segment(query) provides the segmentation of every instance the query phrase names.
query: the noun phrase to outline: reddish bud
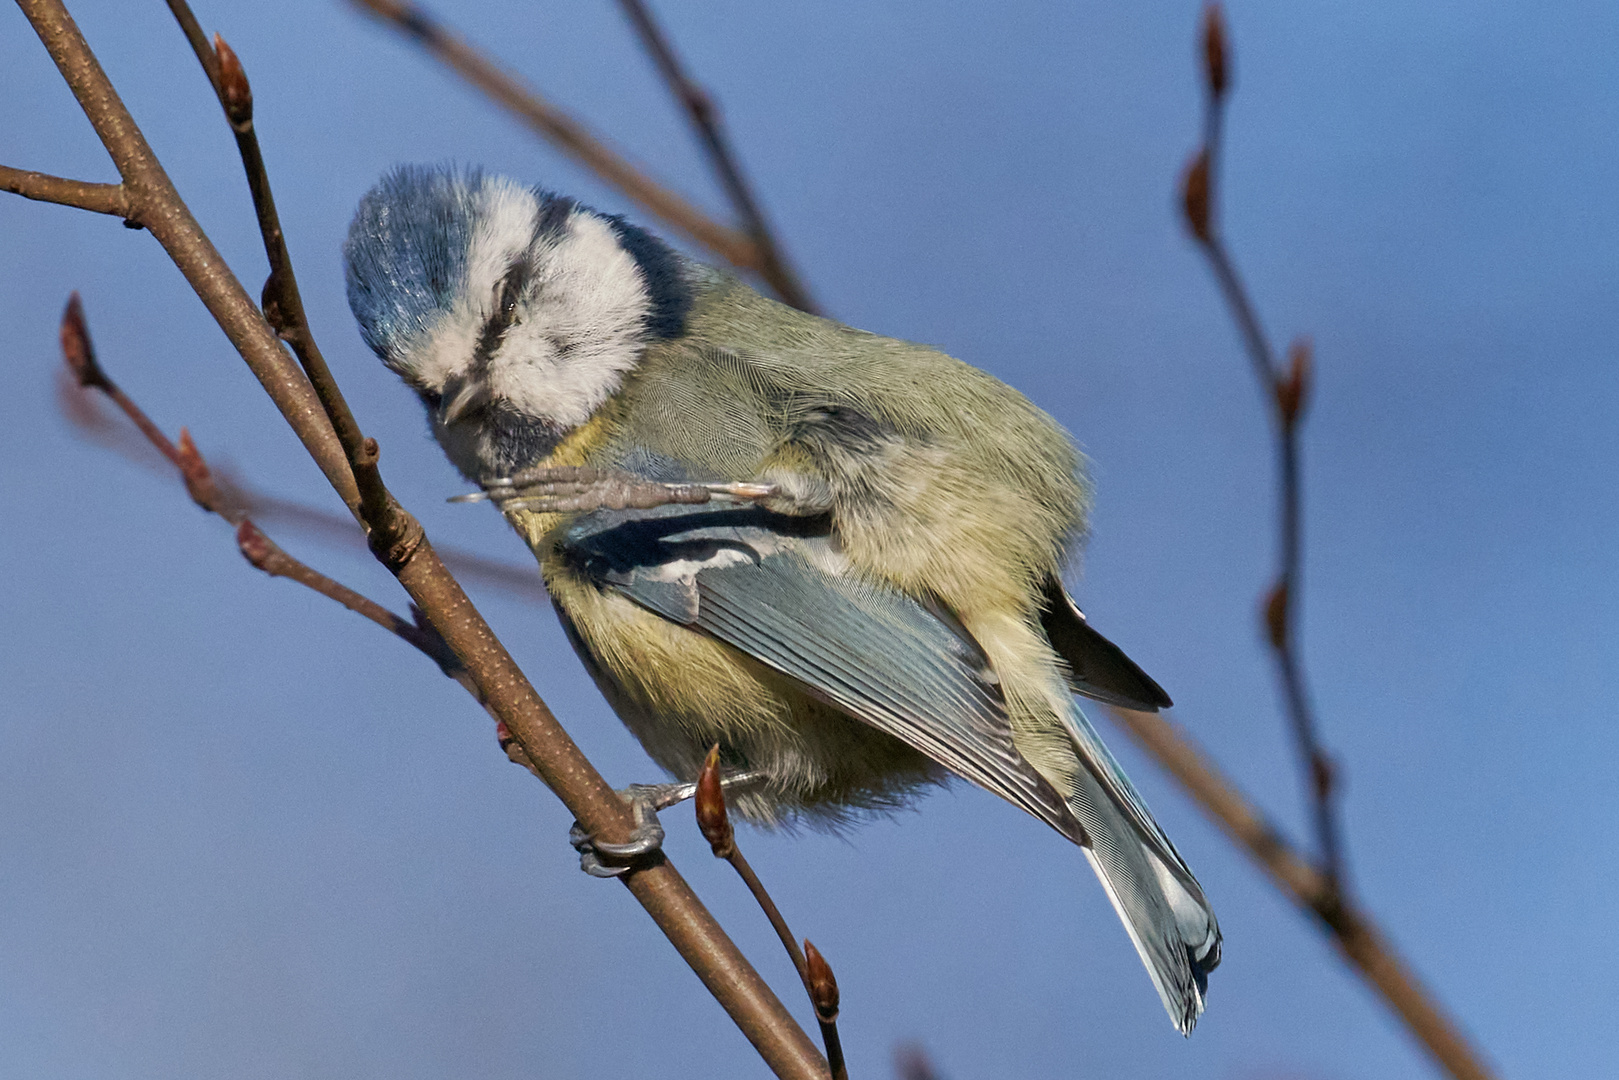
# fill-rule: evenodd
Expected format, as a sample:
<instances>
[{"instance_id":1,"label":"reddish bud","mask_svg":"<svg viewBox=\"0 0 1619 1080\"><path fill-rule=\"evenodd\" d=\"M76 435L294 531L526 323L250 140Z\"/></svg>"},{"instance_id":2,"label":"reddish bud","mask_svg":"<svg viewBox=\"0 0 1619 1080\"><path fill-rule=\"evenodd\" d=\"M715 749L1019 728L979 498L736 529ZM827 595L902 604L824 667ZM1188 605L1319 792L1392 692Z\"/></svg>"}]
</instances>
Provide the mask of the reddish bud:
<instances>
[{"instance_id":1,"label":"reddish bud","mask_svg":"<svg viewBox=\"0 0 1619 1080\"><path fill-rule=\"evenodd\" d=\"M818 1018L821 1022L830 1024L837 1019L839 1010L839 991L831 967L811 942L806 938L804 945L808 991Z\"/></svg>"},{"instance_id":2,"label":"reddish bud","mask_svg":"<svg viewBox=\"0 0 1619 1080\"><path fill-rule=\"evenodd\" d=\"M1287 375L1277 382L1275 389L1278 407L1285 426L1291 428L1301 414L1307 399L1312 368L1312 349L1307 339L1299 338L1289 348L1289 369Z\"/></svg>"},{"instance_id":3,"label":"reddish bud","mask_svg":"<svg viewBox=\"0 0 1619 1080\"><path fill-rule=\"evenodd\" d=\"M1206 147L1199 150L1188 165L1183 177L1182 189L1183 209L1189 228L1200 243L1208 244L1211 239L1210 165L1208 152Z\"/></svg>"},{"instance_id":4,"label":"reddish bud","mask_svg":"<svg viewBox=\"0 0 1619 1080\"><path fill-rule=\"evenodd\" d=\"M261 308L266 320L277 335L281 336L285 327L284 313L280 301L279 277L273 270L267 277L261 291Z\"/></svg>"},{"instance_id":5,"label":"reddish bud","mask_svg":"<svg viewBox=\"0 0 1619 1080\"><path fill-rule=\"evenodd\" d=\"M64 362L81 387L106 388L110 385L97 362L85 319L80 295L75 290L70 296L62 316L59 333Z\"/></svg>"},{"instance_id":6,"label":"reddish bud","mask_svg":"<svg viewBox=\"0 0 1619 1080\"><path fill-rule=\"evenodd\" d=\"M217 511L221 506L213 476L186 428L182 428L178 440L177 464L182 474L188 493L199 506L206 510Z\"/></svg>"},{"instance_id":7,"label":"reddish bud","mask_svg":"<svg viewBox=\"0 0 1619 1080\"><path fill-rule=\"evenodd\" d=\"M219 94L228 119L234 127L244 127L252 122L253 105L251 88L238 57L220 35L216 34L213 42L218 61L219 77Z\"/></svg>"},{"instance_id":8,"label":"reddish bud","mask_svg":"<svg viewBox=\"0 0 1619 1080\"><path fill-rule=\"evenodd\" d=\"M1273 648L1279 651L1285 646L1289 608L1289 591L1286 582L1279 582L1268 595L1265 604L1264 615L1268 639Z\"/></svg>"},{"instance_id":9,"label":"reddish bud","mask_svg":"<svg viewBox=\"0 0 1619 1080\"><path fill-rule=\"evenodd\" d=\"M734 851L734 831L728 819L719 765L719 743L710 749L698 779L694 802L696 817L700 830L717 858L729 858Z\"/></svg>"},{"instance_id":10,"label":"reddish bud","mask_svg":"<svg viewBox=\"0 0 1619 1080\"><path fill-rule=\"evenodd\" d=\"M496 733L498 744L510 762L526 769L543 780L542 774L537 770L521 745L504 721L497 721ZM446 647L444 652L451 657L451 662L457 663ZM454 676L449 668L445 667L446 673ZM445 664L445 660L440 660L441 666Z\"/></svg>"},{"instance_id":11,"label":"reddish bud","mask_svg":"<svg viewBox=\"0 0 1619 1080\"><path fill-rule=\"evenodd\" d=\"M1204 8L1202 24L1202 42L1205 79L1211 95L1217 100L1225 94L1229 86L1229 54L1222 10L1218 3L1209 3Z\"/></svg>"},{"instance_id":12,"label":"reddish bud","mask_svg":"<svg viewBox=\"0 0 1619 1080\"><path fill-rule=\"evenodd\" d=\"M275 544L249 519L243 519L236 529L236 538L239 549L244 557L254 566L267 572L267 565L276 550Z\"/></svg>"}]
</instances>

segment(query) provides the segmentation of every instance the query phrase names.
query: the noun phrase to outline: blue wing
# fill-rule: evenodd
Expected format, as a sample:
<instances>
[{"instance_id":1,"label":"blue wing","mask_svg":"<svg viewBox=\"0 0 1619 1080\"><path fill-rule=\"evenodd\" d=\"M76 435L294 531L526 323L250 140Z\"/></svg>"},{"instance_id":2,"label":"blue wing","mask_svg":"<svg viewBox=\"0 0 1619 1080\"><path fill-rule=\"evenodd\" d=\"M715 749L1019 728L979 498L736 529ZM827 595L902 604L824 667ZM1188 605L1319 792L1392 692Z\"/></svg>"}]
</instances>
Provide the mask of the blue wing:
<instances>
[{"instance_id":1,"label":"blue wing","mask_svg":"<svg viewBox=\"0 0 1619 1080\"><path fill-rule=\"evenodd\" d=\"M978 647L950 615L897 590L861 580L850 573L822 518L789 517L756 507L688 506L632 511L598 511L571 523L564 536L563 551L591 578L667 619L713 636L802 683L808 692L862 721L897 738L957 774L1023 808L1077 842L1086 843L1085 833L1063 799L1016 751L996 677Z\"/></svg>"}]
</instances>

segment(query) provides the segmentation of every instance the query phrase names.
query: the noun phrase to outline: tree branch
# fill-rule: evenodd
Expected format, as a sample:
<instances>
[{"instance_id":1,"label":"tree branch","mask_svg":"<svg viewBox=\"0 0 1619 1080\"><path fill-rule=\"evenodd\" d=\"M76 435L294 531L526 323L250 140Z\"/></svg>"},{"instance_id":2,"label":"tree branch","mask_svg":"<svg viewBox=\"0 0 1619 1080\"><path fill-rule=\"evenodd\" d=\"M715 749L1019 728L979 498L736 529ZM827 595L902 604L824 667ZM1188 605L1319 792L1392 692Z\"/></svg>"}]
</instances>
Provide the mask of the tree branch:
<instances>
[{"instance_id":1,"label":"tree branch","mask_svg":"<svg viewBox=\"0 0 1619 1080\"><path fill-rule=\"evenodd\" d=\"M650 213L729 264L741 270L763 275L766 263L757 245L748 235L713 220L682 197L647 176L578 121L549 102L416 5L398 0L353 0L358 5L399 30L523 122L526 126Z\"/></svg>"},{"instance_id":2,"label":"tree branch","mask_svg":"<svg viewBox=\"0 0 1619 1080\"><path fill-rule=\"evenodd\" d=\"M1370 915L1356 906L1319 870L1297 852L1277 828L1234 785L1179 727L1161 715L1107 706L1106 711L1181 784L1212 820L1301 908L1318 919L1343 954L1397 1014L1438 1063L1458 1080L1494 1080L1494 1073L1400 955Z\"/></svg>"},{"instance_id":3,"label":"tree branch","mask_svg":"<svg viewBox=\"0 0 1619 1080\"><path fill-rule=\"evenodd\" d=\"M1209 262L1238 327L1256 377L1271 406L1276 423L1278 468L1278 575L1264 605L1264 622L1283 686L1286 711L1306 776L1320 859L1326 880L1336 889L1345 881L1340 828L1334 804L1334 766L1321 745L1297 641L1297 607L1302 571L1302 484L1300 475L1298 433L1308 386L1311 359L1308 345L1301 341L1292 346L1287 371L1278 364L1254 307L1225 246L1218 225L1216 180L1224 112L1230 86L1228 49L1219 5L1211 3L1204 11L1203 46L1206 94L1205 143L1193 158L1183 178L1183 205L1188 225Z\"/></svg>"},{"instance_id":4,"label":"tree branch","mask_svg":"<svg viewBox=\"0 0 1619 1080\"><path fill-rule=\"evenodd\" d=\"M466 667L492 711L505 724L539 774L591 834L614 840L626 839L633 827L630 811L577 748L434 553L417 522L387 494L383 507L362 499L349 460L317 396L187 209L60 0L17 0L116 164L140 220L170 255L340 495L370 529L372 548ZM620 878L777 1074L784 1077L822 1077L826 1066L809 1040L666 859ZM374 464L377 444L368 438L363 444L361 465Z\"/></svg>"},{"instance_id":5,"label":"tree branch","mask_svg":"<svg viewBox=\"0 0 1619 1080\"><path fill-rule=\"evenodd\" d=\"M33 200L53 203L124 218L127 226L134 228L142 227L132 217L131 207L123 185L79 181L0 165L0 189Z\"/></svg>"},{"instance_id":6,"label":"tree branch","mask_svg":"<svg viewBox=\"0 0 1619 1080\"><path fill-rule=\"evenodd\" d=\"M215 461L210 464L215 482L225 498L258 523L281 522L287 529L335 546L364 549L365 536L351 516L262 492L228 466ZM129 431L106 415L75 378L63 377L58 403L64 418L87 439L142 467L164 469L169 462L146 438ZM483 586L536 602L549 602L540 577L533 563L526 566L443 545L436 547L442 561L460 581L477 581Z\"/></svg>"},{"instance_id":7,"label":"tree branch","mask_svg":"<svg viewBox=\"0 0 1619 1080\"><path fill-rule=\"evenodd\" d=\"M367 451L364 437L315 340L307 318L253 122L253 100L250 85L239 59L218 35L210 48L186 0L168 0L168 4L211 84L236 140L271 271L260 294L264 317L295 353L326 413L353 472L367 521L390 516L389 499L376 468L375 454Z\"/></svg>"},{"instance_id":8,"label":"tree branch","mask_svg":"<svg viewBox=\"0 0 1619 1080\"><path fill-rule=\"evenodd\" d=\"M288 578L332 599L403 639L437 663L446 675L472 688L467 674L437 631L421 622L412 623L287 554L252 522L233 485L220 483L184 427L176 445L105 372L96 356L78 292L72 293L64 310L59 333L64 362L80 389L97 390L114 402L146 439L147 444L178 471L193 502L237 527L236 536L239 549L249 562L270 575Z\"/></svg>"},{"instance_id":9,"label":"tree branch","mask_svg":"<svg viewBox=\"0 0 1619 1080\"><path fill-rule=\"evenodd\" d=\"M676 101L685 109L711 165L740 222L756 246L760 261L759 274L785 302L802 310L819 314L815 304L785 257L749 184L744 178L712 96L688 77L666 34L661 30L643 0L619 0L620 6L630 20Z\"/></svg>"},{"instance_id":10,"label":"tree branch","mask_svg":"<svg viewBox=\"0 0 1619 1080\"><path fill-rule=\"evenodd\" d=\"M809 940L805 938L802 949L773 898L736 844L734 830L729 821L720 766L720 746L717 742L709 751L695 786L694 805L696 820L715 857L726 860L736 871L772 926L794 966L815 1011L821 1031L832 1080L848 1080L846 1065L836 1024L839 1011L839 993L831 967Z\"/></svg>"},{"instance_id":11,"label":"tree branch","mask_svg":"<svg viewBox=\"0 0 1619 1080\"><path fill-rule=\"evenodd\" d=\"M1203 146L1195 153L1183 177L1181 194L1186 222L1214 272L1274 418L1278 464L1278 576L1264 603L1264 625L1283 686L1285 708L1306 775L1320 865L1299 857L1271 824L1264 820L1164 718L1117 708L1109 709L1297 903L1315 915L1332 934L1341 951L1385 999L1442 1067L1460 1080L1490 1080L1492 1073L1371 921L1353 905L1346 885L1332 762L1321 745L1298 646L1297 606L1302 570L1302 488L1298 434L1309 387L1311 358L1308 344L1300 339L1290 349L1287 367L1279 364L1219 230L1216 182L1224 115L1231 85L1229 49L1220 6L1210 2L1204 10L1201 42L1206 95Z\"/></svg>"}]
</instances>

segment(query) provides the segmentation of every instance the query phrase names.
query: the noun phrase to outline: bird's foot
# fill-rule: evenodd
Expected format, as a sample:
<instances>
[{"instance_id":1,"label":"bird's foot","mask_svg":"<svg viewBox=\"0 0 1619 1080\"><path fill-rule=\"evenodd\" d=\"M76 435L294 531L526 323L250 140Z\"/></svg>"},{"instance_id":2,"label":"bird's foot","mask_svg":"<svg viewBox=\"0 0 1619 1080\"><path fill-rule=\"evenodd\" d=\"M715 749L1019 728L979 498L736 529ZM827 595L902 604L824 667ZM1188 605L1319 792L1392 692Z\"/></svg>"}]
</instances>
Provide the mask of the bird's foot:
<instances>
[{"instance_id":1,"label":"bird's foot","mask_svg":"<svg viewBox=\"0 0 1619 1080\"><path fill-rule=\"evenodd\" d=\"M649 481L628 472L568 466L527 469L510 477L491 478L482 482L482 491L451 497L451 502L493 501L502 511L523 510L542 513L587 512L603 509L647 509L676 504L705 504L712 501L753 502L777 495L776 485L752 483L666 483Z\"/></svg>"},{"instance_id":2,"label":"bird's foot","mask_svg":"<svg viewBox=\"0 0 1619 1080\"><path fill-rule=\"evenodd\" d=\"M695 796L697 784L691 783L637 784L616 793L633 807L635 826L625 843L611 843L595 840L576 820L569 833L570 844L580 853L581 870L592 876L607 878L620 876L646 863L660 851L665 834L656 813ZM721 780L723 790L749 786L763 780L765 774L755 771L730 774Z\"/></svg>"}]
</instances>

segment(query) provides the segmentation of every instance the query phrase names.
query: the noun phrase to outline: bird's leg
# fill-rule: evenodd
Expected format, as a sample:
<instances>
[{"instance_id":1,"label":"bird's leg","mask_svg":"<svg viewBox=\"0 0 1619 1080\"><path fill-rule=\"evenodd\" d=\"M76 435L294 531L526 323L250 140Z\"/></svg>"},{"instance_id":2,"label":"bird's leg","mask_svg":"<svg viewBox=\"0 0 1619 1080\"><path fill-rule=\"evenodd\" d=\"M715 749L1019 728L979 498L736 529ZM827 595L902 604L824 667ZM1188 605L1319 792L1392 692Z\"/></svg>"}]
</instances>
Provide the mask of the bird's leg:
<instances>
[{"instance_id":1,"label":"bird's leg","mask_svg":"<svg viewBox=\"0 0 1619 1080\"><path fill-rule=\"evenodd\" d=\"M675 504L704 504L712 501L753 502L777 495L776 485L753 483L668 483L649 481L628 472L568 466L528 469L509 477L492 478L481 482L482 491L453 497L451 502L493 501L502 511L525 510L544 513L587 512L603 509L646 509Z\"/></svg>"},{"instance_id":2,"label":"bird's leg","mask_svg":"<svg viewBox=\"0 0 1619 1080\"><path fill-rule=\"evenodd\" d=\"M576 821L569 833L570 844L580 853L581 870L594 877L617 877L634 868L636 864L659 851L665 834L656 813L695 796L697 784L689 783L637 784L617 792L634 810L635 826L628 841L620 844L597 841ZM765 774L756 770L729 774L720 781L725 790L753 785L765 779Z\"/></svg>"}]
</instances>

